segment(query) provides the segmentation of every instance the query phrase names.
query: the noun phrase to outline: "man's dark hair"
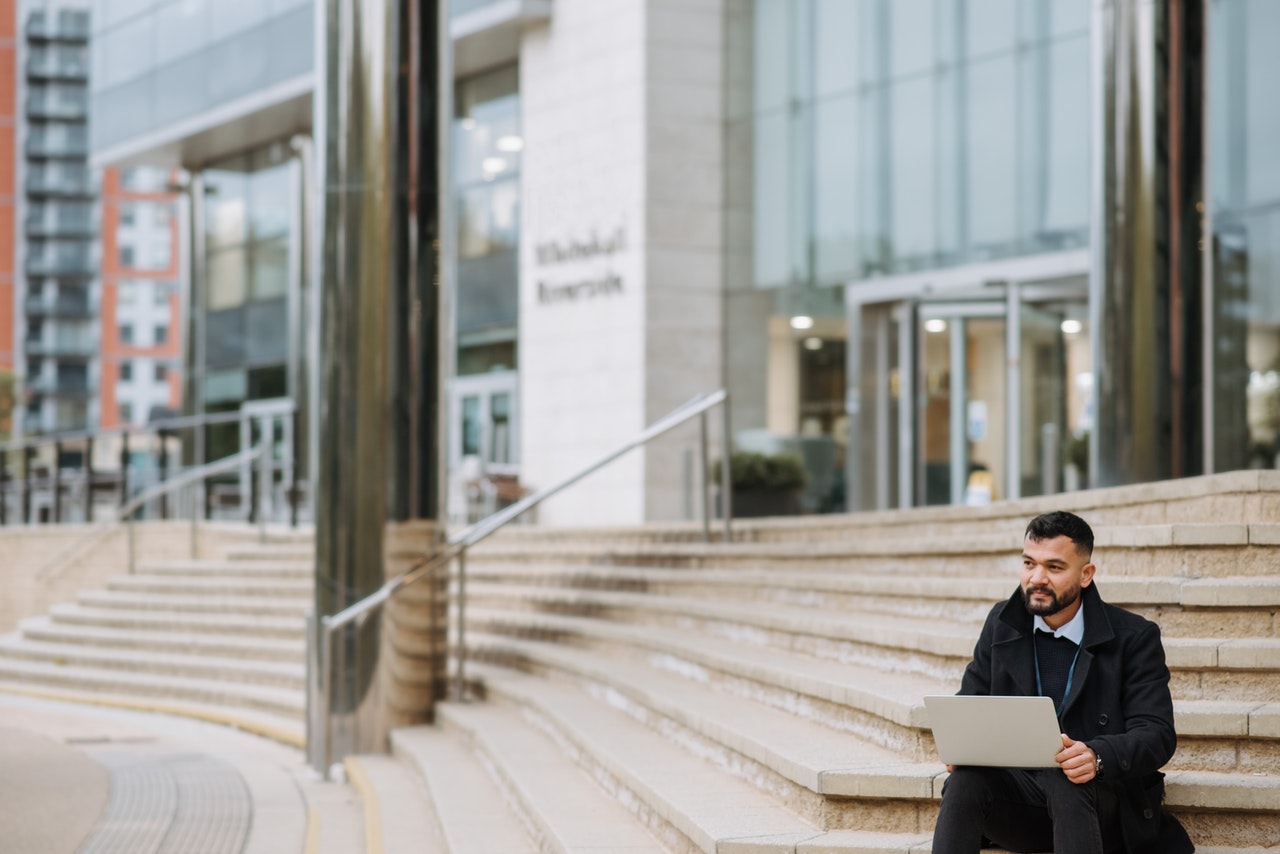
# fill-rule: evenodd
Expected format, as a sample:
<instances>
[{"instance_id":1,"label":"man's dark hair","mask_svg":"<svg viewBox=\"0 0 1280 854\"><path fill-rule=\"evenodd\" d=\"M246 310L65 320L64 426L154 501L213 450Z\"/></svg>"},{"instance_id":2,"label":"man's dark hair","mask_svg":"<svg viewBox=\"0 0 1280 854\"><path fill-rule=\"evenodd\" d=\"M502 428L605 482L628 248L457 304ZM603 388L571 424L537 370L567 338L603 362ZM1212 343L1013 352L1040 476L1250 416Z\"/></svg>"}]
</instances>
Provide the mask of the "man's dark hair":
<instances>
[{"instance_id":1,"label":"man's dark hair","mask_svg":"<svg viewBox=\"0 0 1280 854\"><path fill-rule=\"evenodd\" d=\"M1052 539L1061 536L1065 536L1072 540L1079 552L1087 558L1091 556L1094 543L1094 534L1089 524L1077 515L1065 511L1055 511L1034 517L1028 525L1024 536L1034 542Z\"/></svg>"}]
</instances>

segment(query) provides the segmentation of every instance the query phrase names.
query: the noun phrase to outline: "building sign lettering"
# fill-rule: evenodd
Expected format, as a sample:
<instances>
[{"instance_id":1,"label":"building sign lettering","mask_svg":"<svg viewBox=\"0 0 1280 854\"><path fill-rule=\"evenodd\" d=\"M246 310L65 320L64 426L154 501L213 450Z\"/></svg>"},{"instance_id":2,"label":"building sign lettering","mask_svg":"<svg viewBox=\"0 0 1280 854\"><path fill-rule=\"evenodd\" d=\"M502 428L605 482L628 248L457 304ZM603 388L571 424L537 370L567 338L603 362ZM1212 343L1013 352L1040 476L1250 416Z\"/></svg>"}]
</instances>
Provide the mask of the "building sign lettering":
<instances>
[{"instance_id":1,"label":"building sign lettering","mask_svg":"<svg viewBox=\"0 0 1280 854\"><path fill-rule=\"evenodd\" d=\"M550 241L535 246L535 254L539 267L553 267L598 259L608 260L625 247L625 230L619 227L615 232L602 238L594 229L586 239L572 239L566 242ZM540 276L537 285L539 303L569 302L623 293L623 282L621 276L607 268L599 273L583 275L570 281L548 281Z\"/></svg>"}]
</instances>

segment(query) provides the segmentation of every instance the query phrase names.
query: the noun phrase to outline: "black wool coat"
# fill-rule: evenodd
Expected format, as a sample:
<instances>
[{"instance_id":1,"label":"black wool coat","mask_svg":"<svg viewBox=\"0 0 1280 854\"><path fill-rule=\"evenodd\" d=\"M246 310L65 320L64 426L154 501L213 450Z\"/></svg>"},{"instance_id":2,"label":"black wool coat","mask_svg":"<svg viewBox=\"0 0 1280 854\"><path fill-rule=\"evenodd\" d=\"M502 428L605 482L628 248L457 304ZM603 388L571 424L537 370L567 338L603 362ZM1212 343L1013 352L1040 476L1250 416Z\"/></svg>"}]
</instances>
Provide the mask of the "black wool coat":
<instances>
[{"instance_id":1,"label":"black wool coat","mask_svg":"<svg viewBox=\"0 0 1280 854\"><path fill-rule=\"evenodd\" d=\"M1159 770L1173 755L1176 745L1169 675L1158 624L1103 601L1094 584L1082 589L1085 631L1072 682L1059 716L1062 731L1075 741L1084 741L1103 761L1103 775L1095 780L1116 792L1126 849L1129 854L1190 854L1195 850L1179 822L1163 810L1164 776ZM989 614L962 680L960 694L1032 696L1037 694L1032 635L1034 624L1019 588L1007 601L996 605Z\"/></svg>"}]
</instances>

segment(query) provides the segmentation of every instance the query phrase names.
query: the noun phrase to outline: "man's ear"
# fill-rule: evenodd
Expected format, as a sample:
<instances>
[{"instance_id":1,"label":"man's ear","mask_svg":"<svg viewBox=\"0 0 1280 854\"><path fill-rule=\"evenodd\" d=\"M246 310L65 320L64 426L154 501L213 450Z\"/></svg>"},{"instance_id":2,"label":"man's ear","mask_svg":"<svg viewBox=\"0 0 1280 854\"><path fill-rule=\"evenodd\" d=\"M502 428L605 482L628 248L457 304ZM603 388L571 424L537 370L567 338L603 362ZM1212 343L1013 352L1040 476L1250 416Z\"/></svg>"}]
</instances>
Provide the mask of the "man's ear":
<instances>
[{"instance_id":1,"label":"man's ear","mask_svg":"<svg viewBox=\"0 0 1280 854\"><path fill-rule=\"evenodd\" d=\"M1096 566L1091 562L1085 565L1082 569L1081 584L1080 582L1082 588L1089 586L1096 571Z\"/></svg>"}]
</instances>

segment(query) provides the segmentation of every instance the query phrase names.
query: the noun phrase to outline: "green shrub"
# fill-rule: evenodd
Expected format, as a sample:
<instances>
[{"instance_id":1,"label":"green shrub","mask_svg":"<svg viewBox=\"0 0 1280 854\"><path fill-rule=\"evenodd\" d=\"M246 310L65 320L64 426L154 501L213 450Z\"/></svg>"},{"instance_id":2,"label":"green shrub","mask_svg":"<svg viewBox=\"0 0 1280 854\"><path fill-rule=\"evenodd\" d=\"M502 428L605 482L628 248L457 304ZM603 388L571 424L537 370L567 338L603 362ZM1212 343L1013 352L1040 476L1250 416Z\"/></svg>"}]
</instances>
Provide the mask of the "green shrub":
<instances>
[{"instance_id":1,"label":"green shrub","mask_svg":"<svg viewBox=\"0 0 1280 854\"><path fill-rule=\"evenodd\" d=\"M736 491L784 492L802 489L808 479L802 459L797 454L783 453L772 455L746 451L732 452L730 463L732 488ZM712 467L712 481L719 486L722 478L720 460L716 460Z\"/></svg>"}]
</instances>

